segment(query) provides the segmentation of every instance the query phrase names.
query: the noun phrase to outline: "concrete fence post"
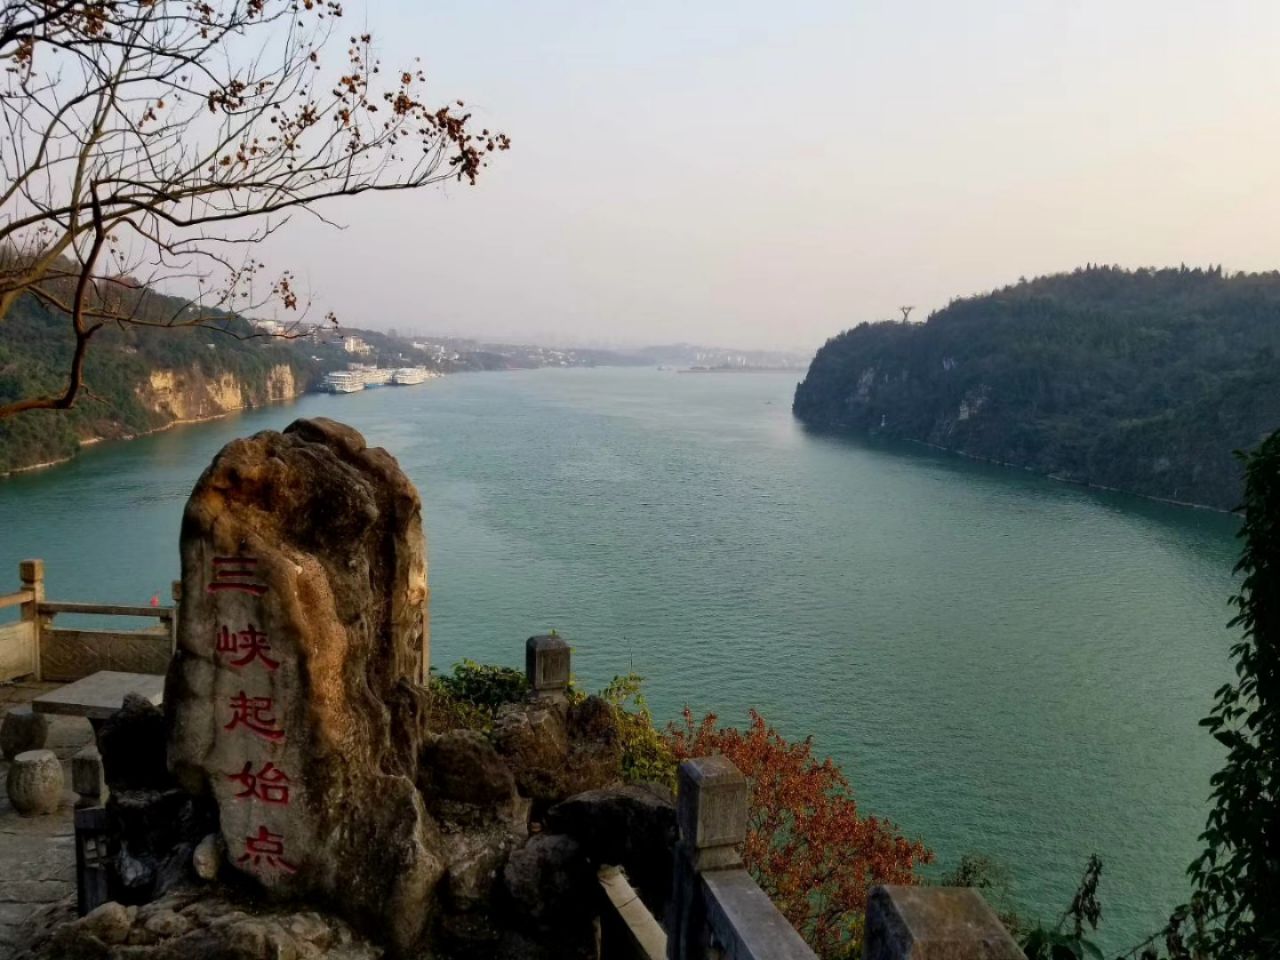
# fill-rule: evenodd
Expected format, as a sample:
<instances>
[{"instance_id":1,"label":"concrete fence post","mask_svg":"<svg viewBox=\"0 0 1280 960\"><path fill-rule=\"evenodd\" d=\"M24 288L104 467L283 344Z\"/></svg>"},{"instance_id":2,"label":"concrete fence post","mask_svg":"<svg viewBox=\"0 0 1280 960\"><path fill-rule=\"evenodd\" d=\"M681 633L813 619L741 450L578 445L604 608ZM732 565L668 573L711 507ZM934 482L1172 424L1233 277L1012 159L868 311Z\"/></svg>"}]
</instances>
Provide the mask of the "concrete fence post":
<instances>
[{"instance_id":1,"label":"concrete fence post","mask_svg":"<svg viewBox=\"0 0 1280 960\"><path fill-rule=\"evenodd\" d=\"M21 621L31 624L31 632L33 648L34 679L38 681L42 679L41 656L45 624L38 607L45 599L44 568L43 559L27 559L19 562L19 574L21 582L21 589L32 593L32 599L21 606Z\"/></svg>"},{"instance_id":2,"label":"concrete fence post","mask_svg":"<svg viewBox=\"0 0 1280 960\"><path fill-rule=\"evenodd\" d=\"M553 634L530 637L526 643L526 674L530 688L535 695L564 700L568 690L571 668L571 652L568 642L559 636Z\"/></svg>"},{"instance_id":3,"label":"concrete fence post","mask_svg":"<svg viewBox=\"0 0 1280 960\"><path fill-rule=\"evenodd\" d=\"M702 874L709 871L741 869L742 864L739 847L746 837L748 790L746 779L733 763L722 755L682 761L678 774L677 819L679 834L674 862L673 886L666 926L668 934L668 960L711 960L709 930L701 881Z\"/></svg>"},{"instance_id":4,"label":"concrete fence post","mask_svg":"<svg viewBox=\"0 0 1280 960\"><path fill-rule=\"evenodd\" d=\"M182 580L172 580L171 585L171 596L173 604L173 615L169 622L170 631L171 655L177 651L177 634L179 614L179 609L182 599Z\"/></svg>"},{"instance_id":5,"label":"concrete fence post","mask_svg":"<svg viewBox=\"0 0 1280 960\"><path fill-rule=\"evenodd\" d=\"M863 960L1024 960L1025 956L979 892L972 888L885 885L873 888L868 897L864 941Z\"/></svg>"}]
</instances>

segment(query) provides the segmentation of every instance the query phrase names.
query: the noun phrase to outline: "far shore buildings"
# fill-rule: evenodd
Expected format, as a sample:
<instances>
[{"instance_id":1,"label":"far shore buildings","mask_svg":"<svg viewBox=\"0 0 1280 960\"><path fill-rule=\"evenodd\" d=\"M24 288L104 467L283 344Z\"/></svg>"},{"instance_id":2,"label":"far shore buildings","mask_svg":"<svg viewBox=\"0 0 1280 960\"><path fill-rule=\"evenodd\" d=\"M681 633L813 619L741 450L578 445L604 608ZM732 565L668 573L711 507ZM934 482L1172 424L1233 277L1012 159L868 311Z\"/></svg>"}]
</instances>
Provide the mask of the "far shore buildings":
<instances>
[{"instance_id":1,"label":"far shore buildings","mask_svg":"<svg viewBox=\"0 0 1280 960\"><path fill-rule=\"evenodd\" d=\"M343 338L343 348L347 353L364 356L372 352L372 346L357 336L351 335Z\"/></svg>"}]
</instances>

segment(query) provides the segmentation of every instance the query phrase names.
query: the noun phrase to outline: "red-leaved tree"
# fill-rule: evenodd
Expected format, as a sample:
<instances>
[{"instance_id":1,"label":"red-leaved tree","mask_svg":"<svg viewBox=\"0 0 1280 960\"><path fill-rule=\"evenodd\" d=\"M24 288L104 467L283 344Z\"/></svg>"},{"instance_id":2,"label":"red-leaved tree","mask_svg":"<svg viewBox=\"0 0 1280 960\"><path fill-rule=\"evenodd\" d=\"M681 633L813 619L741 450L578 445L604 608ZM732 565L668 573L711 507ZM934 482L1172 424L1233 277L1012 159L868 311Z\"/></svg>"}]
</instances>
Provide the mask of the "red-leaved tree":
<instances>
[{"instance_id":1,"label":"red-leaved tree","mask_svg":"<svg viewBox=\"0 0 1280 960\"><path fill-rule=\"evenodd\" d=\"M735 764L749 781L749 823L743 854L745 866L812 948L823 958L855 956L860 949L863 918L868 890L879 883L908 884L917 882L916 866L932 862L932 854L922 843L906 839L890 821L859 815L849 782L829 757L820 761L814 756L811 738L789 743L753 709L747 730L718 726L714 713L697 722L686 707L683 727L671 726L666 737L678 760L721 753Z\"/></svg>"}]
</instances>

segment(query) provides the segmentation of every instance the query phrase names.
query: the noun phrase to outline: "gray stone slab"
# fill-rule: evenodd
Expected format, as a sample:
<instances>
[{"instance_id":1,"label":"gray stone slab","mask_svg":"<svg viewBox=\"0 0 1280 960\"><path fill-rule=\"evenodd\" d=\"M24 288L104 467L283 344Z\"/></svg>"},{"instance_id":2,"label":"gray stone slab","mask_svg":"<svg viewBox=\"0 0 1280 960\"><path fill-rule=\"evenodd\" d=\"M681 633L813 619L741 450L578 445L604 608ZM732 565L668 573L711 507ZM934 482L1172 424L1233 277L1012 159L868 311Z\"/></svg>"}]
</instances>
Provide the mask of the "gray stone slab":
<instances>
[{"instance_id":1,"label":"gray stone slab","mask_svg":"<svg viewBox=\"0 0 1280 960\"><path fill-rule=\"evenodd\" d=\"M617 926L624 931L628 956L645 960L664 960L667 955L667 937L661 926L638 896L623 872L614 865L600 868L598 878L602 889L618 920Z\"/></svg>"},{"instance_id":2,"label":"gray stone slab","mask_svg":"<svg viewBox=\"0 0 1280 960\"><path fill-rule=\"evenodd\" d=\"M816 956L766 894L744 869L709 871L702 876L706 897L707 923L726 960L817 960Z\"/></svg>"},{"instance_id":3,"label":"gray stone slab","mask_svg":"<svg viewBox=\"0 0 1280 960\"><path fill-rule=\"evenodd\" d=\"M145 698L157 706L162 703L165 677L157 675L108 671L101 671L36 697L32 701L33 709L41 713L80 716L94 720L107 719L120 709L127 694L133 693Z\"/></svg>"},{"instance_id":4,"label":"gray stone slab","mask_svg":"<svg viewBox=\"0 0 1280 960\"><path fill-rule=\"evenodd\" d=\"M746 836L748 787L744 776L727 758L717 755L687 760L681 763L678 773L677 819L682 841L690 847L699 849L740 844Z\"/></svg>"},{"instance_id":5,"label":"gray stone slab","mask_svg":"<svg viewBox=\"0 0 1280 960\"><path fill-rule=\"evenodd\" d=\"M864 960L1026 960L1023 953L978 891L972 888L885 885L873 888L868 897Z\"/></svg>"}]
</instances>

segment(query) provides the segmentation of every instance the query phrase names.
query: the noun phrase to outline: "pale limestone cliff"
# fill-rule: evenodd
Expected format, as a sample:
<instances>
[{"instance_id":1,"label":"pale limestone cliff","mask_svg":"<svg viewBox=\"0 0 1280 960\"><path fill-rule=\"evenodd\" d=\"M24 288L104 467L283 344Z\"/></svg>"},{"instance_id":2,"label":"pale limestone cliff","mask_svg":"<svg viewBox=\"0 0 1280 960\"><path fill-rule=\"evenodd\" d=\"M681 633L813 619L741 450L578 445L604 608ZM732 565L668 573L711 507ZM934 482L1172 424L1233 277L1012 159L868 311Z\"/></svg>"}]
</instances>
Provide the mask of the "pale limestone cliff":
<instances>
[{"instance_id":1,"label":"pale limestone cliff","mask_svg":"<svg viewBox=\"0 0 1280 960\"><path fill-rule=\"evenodd\" d=\"M229 371L215 378L206 376L198 370L182 369L155 370L137 389L138 398L145 407L175 422L211 419L234 411L293 398L302 391L291 366L279 364L270 369L262 385L245 383Z\"/></svg>"}]
</instances>

